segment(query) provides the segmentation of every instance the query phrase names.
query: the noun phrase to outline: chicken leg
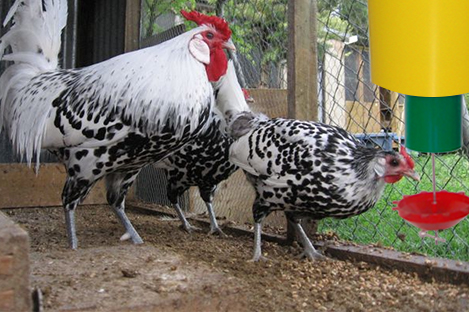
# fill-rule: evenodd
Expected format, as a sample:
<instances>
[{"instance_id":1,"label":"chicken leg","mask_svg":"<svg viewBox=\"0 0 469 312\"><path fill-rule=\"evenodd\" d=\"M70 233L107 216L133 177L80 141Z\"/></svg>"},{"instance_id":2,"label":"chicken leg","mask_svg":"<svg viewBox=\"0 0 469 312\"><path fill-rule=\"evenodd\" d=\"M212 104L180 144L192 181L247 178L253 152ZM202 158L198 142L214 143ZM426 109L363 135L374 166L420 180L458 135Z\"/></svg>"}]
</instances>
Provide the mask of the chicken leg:
<instances>
[{"instance_id":1,"label":"chicken leg","mask_svg":"<svg viewBox=\"0 0 469 312\"><path fill-rule=\"evenodd\" d=\"M210 220L210 230L209 235L214 234L218 234L221 236L226 236L226 234L222 231L218 225L213 208L212 201L213 203L214 194L218 186L214 185L210 185L212 186L199 187L199 191L202 199L204 200Z\"/></svg>"},{"instance_id":2,"label":"chicken leg","mask_svg":"<svg viewBox=\"0 0 469 312\"><path fill-rule=\"evenodd\" d=\"M126 240L130 238L134 244L141 244L144 242L133 226L125 213L125 200L127 192L140 171L140 169L131 172L121 173L117 172L106 176L105 178L107 191L107 200L113 211L118 218L120 222L124 227L126 231L120 238L122 240Z\"/></svg>"},{"instance_id":3,"label":"chicken leg","mask_svg":"<svg viewBox=\"0 0 469 312\"><path fill-rule=\"evenodd\" d=\"M66 226L67 234L68 239L70 248L74 250L78 249L77 248L78 242L76 234L75 219L75 212L76 204L68 205L64 208ZM74 207L69 207L72 206Z\"/></svg>"},{"instance_id":4,"label":"chicken leg","mask_svg":"<svg viewBox=\"0 0 469 312\"><path fill-rule=\"evenodd\" d=\"M261 241L262 227L261 223L256 222L254 228L254 254L252 259L250 260L253 262L258 262L259 260L266 261L269 259L267 258L262 255L261 246Z\"/></svg>"},{"instance_id":5,"label":"chicken leg","mask_svg":"<svg viewBox=\"0 0 469 312\"><path fill-rule=\"evenodd\" d=\"M89 192L93 184L84 183L75 178L68 177L64 186L62 193L62 200L64 209L66 226L67 233L69 245L71 249L76 250L78 246L78 241L76 233L75 218L75 211L77 206L86 196Z\"/></svg>"},{"instance_id":6,"label":"chicken leg","mask_svg":"<svg viewBox=\"0 0 469 312\"><path fill-rule=\"evenodd\" d=\"M208 234L210 235L219 233L218 234L221 236L227 237L225 236L227 236L221 229L218 225L214 212L212 202L208 202L206 201L205 203L206 205L210 220L210 231Z\"/></svg>"},{"instance_id":7,"label":"chicken leg","mask_svg":"<svg viewBox=\"0 0 469 312\"><path fill-rule=\"evenodd\" d=\"M197 231L201 229L191 225L187 220L181 208L178 200L176 198L176 202L172 204L182 224L181 225L181 226L186 232L191 233L193 232L191 231Z\"/></svg>"},{"instance_id":8,"label":"chicken leg","mask_svg":"<svg viewBox=\"0 0 469 312\"><path fill-rule=\"evenodd\" d=\"M122 235L120 239L121 241L126 240L130 238L133 243L136 244L142 244L143 240L142 239L133 226L125 213L125 206L123 201L119 206L112 206L113 210L115 214L118 218L120 222L124 227L126 231L125 234Z\"/></svg>"},{"instance_id":9,"label":"chicken leg","mask_svg":"<svg viewBox=\"0 0 469 312\"><path fill-rule=\"evenodd\" d=\"M303 253L300 256L301 258L306 257L311 260L323 260L327 258L321 254L316 250L307 236L299 222L291 222L291 223L296 231L303 247L304 249Z\"/></svg>"},{"instance_id":10,"label":"chicken leg","mask_svg":"<svg viewBox=\"0 0 469 312\"><path fill-rule=\"evenodd\" d=\"M442 242L443 243L447 241L445 239L438 236L438 230L435 230L435 235L432 235L430 234L426 231L423 230L418 233L418 236L422 238L427 237L431 238L435 240L435 243L437 246L438 242Z\"/></svg>"}]
</instances>

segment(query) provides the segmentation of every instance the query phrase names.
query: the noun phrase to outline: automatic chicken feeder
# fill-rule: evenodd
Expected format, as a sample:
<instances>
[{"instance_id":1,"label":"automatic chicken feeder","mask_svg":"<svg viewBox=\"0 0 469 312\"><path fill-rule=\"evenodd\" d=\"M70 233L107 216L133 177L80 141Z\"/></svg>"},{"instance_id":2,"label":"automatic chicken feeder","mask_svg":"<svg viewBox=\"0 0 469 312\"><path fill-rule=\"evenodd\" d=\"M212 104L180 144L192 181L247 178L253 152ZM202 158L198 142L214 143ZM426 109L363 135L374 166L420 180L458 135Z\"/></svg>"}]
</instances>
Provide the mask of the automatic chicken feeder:
<instances>
[{"instance_id":1,"label":"automatic chicken feeder","mask_svg":"<svg viewBox=\"0 0 469 312\"><path fill-rule=\"evenodd\" d=\"M469 20L466 15L469 10L469 1L423 0L396 0L392 1L368 0L371 71L372 83L405 95L405 140L406 148L417 152L431 153L433 177L433 191L403 197L400 201L395 202L398 215L411 224L421 229L420 237L433 237L436 244L444 239L438 237L438 231L452 227L469 215L469 197L464 194L436 190L435 165L435 153L444 153L458 150L462 145L462 116L463 94L469 92L469 81L466 77L469 72L469 59L464 51L469 51ZM430 235L426 231L435 231L435 235Z\"/></svg>"}]
</instances>

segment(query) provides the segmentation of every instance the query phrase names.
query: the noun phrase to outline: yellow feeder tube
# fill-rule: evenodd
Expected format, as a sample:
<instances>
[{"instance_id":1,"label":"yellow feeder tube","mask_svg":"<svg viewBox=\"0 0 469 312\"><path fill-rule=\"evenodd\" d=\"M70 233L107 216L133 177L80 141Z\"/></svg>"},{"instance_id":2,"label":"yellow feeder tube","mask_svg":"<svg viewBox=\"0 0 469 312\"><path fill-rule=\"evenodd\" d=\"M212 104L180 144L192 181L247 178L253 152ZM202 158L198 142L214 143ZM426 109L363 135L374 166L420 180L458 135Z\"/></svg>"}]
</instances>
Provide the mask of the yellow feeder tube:
<instances>
[{"instance_id":1,"label":"yellow feeder tube","mask_svg":"<svg viewBox=\"0 0 469 312\"><path fill-rule=\"evenodd\" d=\"M383 87L406 95L405 116L406 134L406 146L413 150L432 153L458 150L462 144L461 112L462 94L469 92L469 58L466 53L469 49L469 0L368 0L370 46L371 76L373 83Z\"/></svg>"},{"instance_id":2,"label":"yellow feeder tube","mask_svg":"<svg viewBox=\"0 0 469 312\"><path fill-rule=\"evenodd\" d=\"M469 17L469 0L368 0L371 61L371 74L373 83L388 89L408 95L427 97L443 97L463 94L469 92Z\"/></svg>"}]
</instances>

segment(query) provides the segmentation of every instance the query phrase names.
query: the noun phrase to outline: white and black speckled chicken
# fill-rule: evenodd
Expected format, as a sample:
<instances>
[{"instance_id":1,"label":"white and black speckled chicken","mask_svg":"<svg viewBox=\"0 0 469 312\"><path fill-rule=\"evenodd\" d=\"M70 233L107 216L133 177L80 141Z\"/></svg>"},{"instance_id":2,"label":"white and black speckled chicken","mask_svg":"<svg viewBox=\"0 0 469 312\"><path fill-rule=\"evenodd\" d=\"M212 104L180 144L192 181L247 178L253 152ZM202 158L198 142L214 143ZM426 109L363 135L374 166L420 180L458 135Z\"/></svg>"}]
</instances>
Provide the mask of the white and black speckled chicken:
<instances>
[{"instance_id":1,"label":"white and black speckled chicken","mask_svg":"<svg viewBox=\"0 0 469 312\"><path fill-rule=\"evenodd\" d=\"M230 151L231 161L243 169L256 192L256 197L253 207L253 215L255 223L255 243L253 260L257 261L263 257L261 253L261 222L271 211L284 210L287 218L293 225L304 248L304 256L313 259L323 258L321 254L316 251L299 223L303 216L318 220L326 217L345 218L361 214L374 206L379 199L386 183L395 183L405 176L418 180L418 175L414 170L414 163L403 148L400 153L392 151L386 151L365 147L353 136L340 128L320 123L285 119L269 119L264 116L257 116L251 113L243 113L231 123L231 133L236 140L232 145Z\"/></svg>"},{"instance_id":2,"label":"white and black speckled chicken","mask_svg":"<svg viewBox=\"0 0 469 312\"><path fill-rule=\"evenodd\" d=\"M107 189L107 199L127 232L122 238L130 238L135 244L143 241L129 221L124 211L124 203L127 191L144 165L159 161L197 136L204 128L210 118L215 101L211 81L217 81L227 70L227 60L223 48L233 48L230 38L231 32L226 22L218 17L210 17L194 12L181 12L185 17L201 26L159 45L125 54L85 68L66 70L59 69L57 56L60 49L60 34L66 23L67 9L67 0L44 0L44 11L42 0L16 0L7 17L5 23L14 16L14 25L1 39L0 54L1 59L15 62L0 76L0 128L6 131L18 154L30 163L35 153L38 165L40 149L51 149L60 156L67 170L67 177L62 196L70 247L78 248L74 222L75 208L99 179L105 178ZM12 53L4 55L7 47L11 47Z\"/></svg>"},{"instance_id":3,"label":"white and black speckled chicken","mask_svg":"<svg viewBox=\"0 0 469 312\"><path fill-rule=\"evenodd\" d=\"M228 121L231 116L241 112L250 110L246 100L250 100L249 94L242 89L238 81L234 67L233 62L229 61L227 73L214 85L217 107L234 107L229 110L225 110L226 116L220 116L220 112L212 112L213 117L208 127L193 140L155 166L164 169L168 180L167 195L178 215L183 227L189 233L195 228L187 221L177 199L191 186L197 186L201 197L205 201L211 224L210 234L217 233L224 235L217 223L212 205L213 197L218 184L227 178L239 168L229 161L229 148L234 140L226 132L226 124L225 117Z\"/></svg>"}]
</instances>

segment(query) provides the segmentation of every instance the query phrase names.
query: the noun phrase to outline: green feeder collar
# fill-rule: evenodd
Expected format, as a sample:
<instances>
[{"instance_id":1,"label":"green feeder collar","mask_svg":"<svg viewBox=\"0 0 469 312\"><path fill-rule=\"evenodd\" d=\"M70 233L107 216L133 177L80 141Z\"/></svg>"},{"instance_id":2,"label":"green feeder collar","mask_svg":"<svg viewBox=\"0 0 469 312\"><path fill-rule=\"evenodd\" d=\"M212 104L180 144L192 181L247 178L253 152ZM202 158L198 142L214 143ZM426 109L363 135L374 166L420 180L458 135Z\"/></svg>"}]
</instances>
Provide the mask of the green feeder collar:
<instances>
[{"instance_id":1,"label":"green feeder collar","mask_svg":"<svg viewBox=\"0 0 469 312\"><path fill-rule=\"evenodd\" d=\"M430 153L440 153L454 151L462 147L462 112L461 108L463 99L463 95L459 95L444 97L424 97L405 95L405 146L411 150Z\"/></svg>"}]
</instances>

